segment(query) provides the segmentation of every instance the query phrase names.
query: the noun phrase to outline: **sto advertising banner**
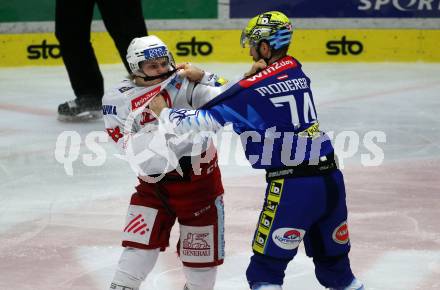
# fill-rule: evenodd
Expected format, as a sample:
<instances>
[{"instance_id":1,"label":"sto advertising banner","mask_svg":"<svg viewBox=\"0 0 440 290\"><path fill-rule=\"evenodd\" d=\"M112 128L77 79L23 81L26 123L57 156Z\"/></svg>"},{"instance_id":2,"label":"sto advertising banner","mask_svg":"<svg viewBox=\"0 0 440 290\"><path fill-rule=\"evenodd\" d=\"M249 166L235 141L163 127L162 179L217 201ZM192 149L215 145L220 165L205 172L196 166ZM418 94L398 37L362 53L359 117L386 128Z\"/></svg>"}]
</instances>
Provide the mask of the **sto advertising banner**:
<instances>
[{"instance_id":1,"label":"sto advertising banner","mask_svg":"<svg viewBox=\"0 0 440 290\"><path fill-rule=\"evenodd\" d=\"M302 61L356 62L411 61L440 62L440 51L438 47L438 39L440 39L440 30L368 29L353 29L319 30L313 29L311 30L295 30L289 53ZM166 42L178 62L188 61L197 63L216 62L251 62L248 49L242 49L239 43L241 30L196 30L174 31L151 31ZM34 34L0 34L0 67L48 65L63 65L58 44L53 33L36 33ZM99 63L122 63L113 42L107 32L93 32L92 41Z\"/></svg>"},{"instance_id":2,"label":"sto advertising banner","mask_svg":"<svg viewBox=\"0 0 440 290\"><path fill-rule=\"evenodd\" d=\"M262 0L230 0L230 18L249 18L267 11L277 10L282 12L292 18L411 18L415 17L420 18L436 18L440 17L440 0L334 0L330 1L326 0L274 0L270 1Z\"/></svg>"}]
</instances>

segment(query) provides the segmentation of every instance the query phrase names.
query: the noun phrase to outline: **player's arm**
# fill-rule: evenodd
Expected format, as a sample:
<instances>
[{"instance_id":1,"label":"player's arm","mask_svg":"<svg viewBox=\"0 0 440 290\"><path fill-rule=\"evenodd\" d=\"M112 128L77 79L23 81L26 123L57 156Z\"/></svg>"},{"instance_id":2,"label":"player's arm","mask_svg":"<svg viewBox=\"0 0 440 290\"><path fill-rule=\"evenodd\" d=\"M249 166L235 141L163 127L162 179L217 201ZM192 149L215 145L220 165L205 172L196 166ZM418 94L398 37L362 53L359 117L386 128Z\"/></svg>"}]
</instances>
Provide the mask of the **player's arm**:
<instances>
[{"instance_id":1,"label":"player's arm","mask_svg":"<svg viewBox=\"0 0 440 290\"><path fill-rule=\"evenodd\" d=\"M159 116L160 120L165 123L169 122L171 124L173 131L177 134L184 134L190 132L198 133L203 132L216 132L222 128L223 126L214 116L209 110L197 110L175 109L166 108L161 111Z\"/></svg>"},{"instance_id":2,"label":"player's arm","mask_svg":"<svg viewBox=\"0 0 440 290\"><path fill-rule=\"evenodd\" d=\"M187 63L176 66L179 70L178 74L183 77L188 78L186 79L190 82L186 88L186 98L189 104L195 109L199 108L207 103L224 91L228 86L226 85L228 81L222 77L210 72L204 71L199 68Z\"/></svg>"},{"instance_id":3,"label":"player's arm","mask_svg":"<svg viewBox=\"0 0 440 290\"><path fill-rule=\"evenodd\" d=\"M201 69L188 63L184 63L182 64L178 64L176 67L179 76L184 77L193 82L200 83L200 84L212 87L219 87L224 85L228 81L223 78L213 73L208 72Z\"/></svg>"},{"instance_id":4,"label":"player's arm","mask_svg":"<svg viewBox=\"0 0 440 290\"><path fill-rule=\"evenodd\" d=\"M217 75L203 70L188 63L179 64L176 68L180 76L188 78L190 81L195 82L201 83L201 84L213 87L219 87L224 85L228 81L223 78ZM247 78L259 72L268 66L265 61L262 59L252 64L250 70L239 77L240 79L243 77Z\"/></svg>"},{"instance_id":5,"label":"player's arm","mask_svg":"<svg viewBox=\"0 0 440 290\"><path fill-rule=\"evenodd\" d=\"M258 61L253 63L253 64L250 70L244 74L244 77L247 78L261 71L268 66L267 65L265 61L266 60L261 59Z\"/></svg>"},{"instance_id":6,"label":"player's arm","mask_svg":"<svg viewBox=\"0 0 440 290\"><path fill-rule=\"evenodd\" d=\"M142 131L138 128L134 121L132 112L129 108L129 104L126 103L127 98L115 90L106 93L103 98L103 118L106 130L116 146L120 154L125 155L129 146L130 149L134 155L138 154L144 150L151 140L152 136L148 132Z\"/></svg>"},{"instance_id":7,"label":"player's arm","mask_svg":"<svg viewBox=\"0 0 440 290\"><path fill-rule=\"evenodd\" d=\"M105 128L108 134L113 141L117 148L120 153L124 155L125 149L125 144L124 140L127 134L126 125L126 114L124 109L124 105L123 98L119 96L118 92L115 89L110 91L106 92L102 100L103 120L104 120ZM128 133L132 133L131 129Z\"/></svg>"},{"instance_id":8,"label":"player's arm","mask_svg":"<svg viewBox=\"0 0 440 290\"><path fill-rule=\"evenodd\" d=\"M201 107L232 86L244 77L247 78L257 73L267 67L267 65L263 59L254 63L248 72L247 72L242 76L238 76L229 81L213 73L207 72L188 63L180 64L177 67L179 75L187 78L190 82L187 88L186 96L189 104L196 109Z\"/></svg>"},{"instance_id":9,"label":"player's arm","mask_svg":"<svg viewBox=\"0 0 440 290\"><path fill-rule=\"evenodd\" d=\"M166 130L171 133L172 132L179 135L191 132L195 133L211 131L212 132L216 132L222 128L224 124L221 120L219 120L208 110L198 110L176 109L170 109L162 96L159 95L152 100L149 105L150 109L159 117L161 124L166 126Z\"/></svg>"},{"instance_id":10,"label":"player's arm","mask_svg":"<svg viewBox=\"0 0 440 290\"><path fill-rule=\"evenodd\" d=\"M225 90L222 86L215 87L201 84L202 83L195 83L191 92L188 92L188 96L187 97L189 102L194 109L197 109L201 107L219 95Z\"/></svg>"}]
</instances>

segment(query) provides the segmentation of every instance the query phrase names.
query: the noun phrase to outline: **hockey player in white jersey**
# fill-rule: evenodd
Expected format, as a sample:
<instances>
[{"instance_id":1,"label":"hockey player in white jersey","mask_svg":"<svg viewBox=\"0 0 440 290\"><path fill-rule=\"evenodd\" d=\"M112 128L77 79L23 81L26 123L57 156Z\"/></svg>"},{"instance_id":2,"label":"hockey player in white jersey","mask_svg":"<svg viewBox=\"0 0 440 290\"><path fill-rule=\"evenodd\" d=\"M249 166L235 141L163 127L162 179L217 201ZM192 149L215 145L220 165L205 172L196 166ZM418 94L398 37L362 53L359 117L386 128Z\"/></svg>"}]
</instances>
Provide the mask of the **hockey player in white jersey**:
<instances>
[{"instance_id":1,"label":"hockey player in white jersey","mask_svg":"<svg viewBox=\"0 0 440 290\"><path fill-rule=\"evenodd\" d=\"M176 67L167 46L157 37L153 35L132 40L128 49L127 59L133 74L131 79L125 80L105 94L103 100L103 113L106 129L120 151L127 159L139 178L139 184L132 196L123 232L123 243L124 249L110 288L117 290L137 290L154 266L160 251L168 247L171 229L177 218L180 229L180 237L177 247L177 252L183 264L183 269L186 279L185 290L212 290L215 283L217 265L223 264L224 250L224 221L222 196L223 188L215 150L207 138L202 138L197 142L183 138L173 144L168 144L157 131L157 121L148 109L148 103L158 92L164 96L169 106L180 108L198 108L219 94L224 80L213 74L204 72L200 82L195 83L180 75L179 71L187 75L201 70L194 70L187 64Z\"/></svg>"}]
</instances>

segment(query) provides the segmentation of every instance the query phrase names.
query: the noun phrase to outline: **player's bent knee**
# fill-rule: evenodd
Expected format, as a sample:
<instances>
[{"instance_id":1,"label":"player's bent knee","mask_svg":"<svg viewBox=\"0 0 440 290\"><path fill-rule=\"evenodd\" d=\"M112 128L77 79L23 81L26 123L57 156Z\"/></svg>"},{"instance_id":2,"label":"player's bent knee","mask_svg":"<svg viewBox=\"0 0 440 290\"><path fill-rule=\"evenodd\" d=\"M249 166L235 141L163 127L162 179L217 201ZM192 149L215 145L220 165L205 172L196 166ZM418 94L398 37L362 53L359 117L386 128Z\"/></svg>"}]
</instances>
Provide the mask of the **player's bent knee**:
<instances>
[{"instance_id":1,"label":"player's bent knee","mask_svg":"<svg viewBox=\"0 0 440 290\"><path fill-rule=\"evenodd\" d=\"M115 275L113 280L112 285L119 285L124 287L136 289L140 287L140 285L150 272L153 268L158 257L159 249L146 250L134 248L126 247L123 251L121 255ZM117 288L109 288L112 289L119 289Z\"/></svg>"},{"instance_id":2,"label":"player's bent knee","mask_svg":"<svg viewBox=\"0 0 440 290\"><path fill-rule=\"evenodd\" d=\"M194 268L192 267L183 266L183 271L187 280L185 289L192 290L213 290L215 283L217 271L217 267Z\"/></svg>"},{"instance_id":3,"label":"player's bent knee","mask_svg":"<svg viewBox=\"0 0 440 290\"><path fill-rule=\"evenodd\" d=\"M253 289L258 285L272 285L274 286L283 284L284 273L287 266L289 260L285 260L274 258L267 256L258 254L254 254L251 258L251 261L247 269L246 274L247 279L252 290Z\"/></svg>"}]
</instances>

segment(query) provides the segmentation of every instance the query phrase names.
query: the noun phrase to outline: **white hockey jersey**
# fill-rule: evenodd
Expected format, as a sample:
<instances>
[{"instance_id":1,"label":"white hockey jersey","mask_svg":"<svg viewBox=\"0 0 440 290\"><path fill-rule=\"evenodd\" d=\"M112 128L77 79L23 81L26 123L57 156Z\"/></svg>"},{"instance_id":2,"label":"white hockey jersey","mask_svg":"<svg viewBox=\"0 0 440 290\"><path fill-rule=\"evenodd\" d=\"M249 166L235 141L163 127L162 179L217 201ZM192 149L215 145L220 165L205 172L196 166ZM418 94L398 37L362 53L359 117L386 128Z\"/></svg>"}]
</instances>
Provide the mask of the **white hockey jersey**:
<instances>
[{"instance_id":1,"label":"white hockey jersey","mask_svg":"<svg viewBox=\"0 0 440 290\"><path fill-rule=\"evenodd\" d=\"M135 85L133 81L126 79L105 93L102 103L103 116L107 132L116 144L121 154L129 163L138 176L163 174L178 168L178 160L184 156L199 155L204 149L207 143L207 138L201 138L193 141L189 135L177 139L172 137L173 143L168 142L165 133L158 131L158 120L145 109L152 98L161 92L170 107L178 108L197 109L209 101L221 92L221 87L212 86L191 82L184 78L174 75L161 83L150 87L143 87Z\"/></svg>"}]
</instances>

